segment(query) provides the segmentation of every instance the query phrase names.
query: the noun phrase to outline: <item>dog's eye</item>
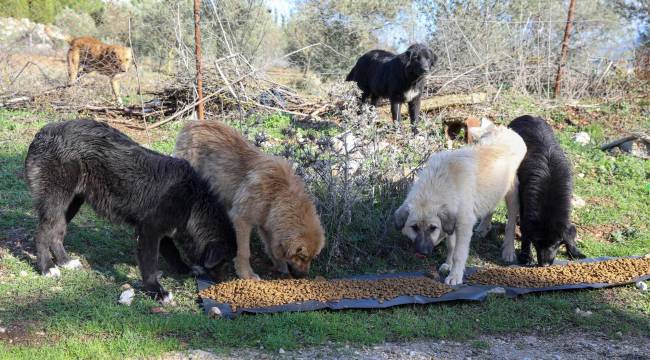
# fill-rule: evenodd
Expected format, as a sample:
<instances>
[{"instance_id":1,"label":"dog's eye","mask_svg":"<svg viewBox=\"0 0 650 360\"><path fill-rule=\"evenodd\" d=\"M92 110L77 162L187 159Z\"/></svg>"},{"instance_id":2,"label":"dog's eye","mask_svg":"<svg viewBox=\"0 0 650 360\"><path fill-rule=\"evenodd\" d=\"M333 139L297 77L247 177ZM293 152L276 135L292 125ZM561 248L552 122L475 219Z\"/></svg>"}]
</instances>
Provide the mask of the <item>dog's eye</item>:
<instances>
[{"instance_id":1,"label":"dog's eye","mask_svg":"<svg viewBox=\"0 0 650 360\"><path fill-rule=\"evenodd\" d=\"M429 231L432 232L434 232L437 228L436 226L432 225L429 226Z\"/></svg>"},{"instance_id":2,"label":"dog's eye","mask_svg":"<svg viewBox=\"0 0 650 360\"><path fill-rule=\"evenodd\" d=\"M414 230L412 231L416 231L416 233L419 229L420 228L416 225L412 225L411 228Z\"/></svg>"}]
</instances>

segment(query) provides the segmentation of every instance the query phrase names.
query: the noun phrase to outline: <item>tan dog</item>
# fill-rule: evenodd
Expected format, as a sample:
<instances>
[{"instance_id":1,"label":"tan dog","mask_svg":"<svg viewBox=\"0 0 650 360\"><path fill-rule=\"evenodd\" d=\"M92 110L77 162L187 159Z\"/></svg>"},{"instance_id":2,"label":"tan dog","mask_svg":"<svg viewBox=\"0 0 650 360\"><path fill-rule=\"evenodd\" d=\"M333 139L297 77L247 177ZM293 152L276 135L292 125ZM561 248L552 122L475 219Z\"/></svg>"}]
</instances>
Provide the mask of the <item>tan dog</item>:
<instances>
[{"instance_id":1,"label":"tan dog","mask_svg":"<svg viewBox=\"0 0 650 360\"><path fill-rule=\"evenodd\" d=\"M516 171L526 152L526 146L522 138L513 131L505 127L487 124L484 133L474 133L474 138L478 140L478 145L433 154L418 176L404 202L395 213L396 224L406 236L414 242L418 253L429 254L443 239L447 238L448 250L446 262L440 267L441 272L450 270L445 282L451 285L461 284L468 255L473 225L480 219L479 231L483 236L488 230L492 212L504 196L508 206L508 220L503 246L502 257L507 261L514 261L514 233L518 210L516 179Z\"/></svg>"},{"instance_id":2,"label":"tan dog","mask_svg":"<svg viewBox=\"0 0 650 360\"><path fill-rule=\"evenodd\" d=\"M223 199L235 228L237 239L237 254L234 260L235 267L238 277L246 279L260 279L250 266L250 238L252 227L256 226L266 252L273 262L277 270L284 273L290 272L295 277L307 276L312 259L318 255L324 246L324 233L314 205L305 190L302 180L294 174L290 165L285 159L265 154L251 144L236 131L220 121L189 122L178 135L174 154L189 161L199 173L207 178L215 190Z\"/></svg>"},{"instance_id":3,"label":"tan dog","mask_svg":"<svg viewBox=\"0 0 650 360\"><path fill-rule=\"evenodd\" d=\"M67 56L68 85L72 85L77 79L79 72L91 72L96 71L101 74L109 77L114 98L120 104L122 104L119 85L119 79L124 73L128 71L132 60L132 50L128 47L117 45L112 45L106 44L92 37L80 37L76 38L55 34L49 27L45 27L46 33L52 38L64 40L70 44Z\"/></svg>"}]
</instances>

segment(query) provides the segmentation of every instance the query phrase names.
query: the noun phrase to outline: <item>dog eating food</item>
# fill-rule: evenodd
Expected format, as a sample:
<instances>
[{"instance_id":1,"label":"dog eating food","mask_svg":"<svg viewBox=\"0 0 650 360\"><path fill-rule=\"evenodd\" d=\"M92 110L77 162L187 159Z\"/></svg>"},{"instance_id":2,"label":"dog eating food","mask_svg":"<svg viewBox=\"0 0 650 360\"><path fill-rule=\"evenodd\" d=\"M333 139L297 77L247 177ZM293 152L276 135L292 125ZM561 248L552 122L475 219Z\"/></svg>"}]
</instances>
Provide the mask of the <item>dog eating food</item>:
<instances>
[{"instance_id":1,"label":"dog eating food","mask_svg":"<svg viewBox=\"0 0 650 360\"><path fill-rule=\"evenodd\" d=\"M497 285L524 288L538 288L572 284L593 283L619 284L629 282L636 278L650 273L650 258L623 258L596 262L570 263L566 265L556 265L544 267L497 267L482 269L468 277L468 284Z\"/></svg>"},{"instance_id":2,"label":"dog eating food","mask_svg":"<svg viewBox=\"0 0 650 360\"><path fill-rule=\"evenodd\" d=\"M395 298L402 295L419 295L427 297L439 297L453 290L452 288L428 277L421 276L371 280L340 279L336 280L285 279L271 280L254 280L240 279L216 284L201 291L200 296L212 299L220 303L230 304L234 312L238 308L253 308L275 306L298 302L317 301L321 302L336 301L343 299L376 299L381 303Z\"/></svg>"}]
</instances>

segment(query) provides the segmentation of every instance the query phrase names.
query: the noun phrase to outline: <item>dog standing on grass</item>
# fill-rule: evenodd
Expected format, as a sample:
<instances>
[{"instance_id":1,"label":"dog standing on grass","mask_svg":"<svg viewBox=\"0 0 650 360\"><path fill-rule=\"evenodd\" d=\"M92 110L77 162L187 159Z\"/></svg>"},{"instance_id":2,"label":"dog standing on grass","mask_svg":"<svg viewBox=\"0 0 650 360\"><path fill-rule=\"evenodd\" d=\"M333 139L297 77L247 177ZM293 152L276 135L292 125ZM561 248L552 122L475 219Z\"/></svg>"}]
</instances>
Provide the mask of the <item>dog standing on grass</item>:
<instances>
[{"instance_id":1,"label":"dog standing on grass","mask_svg":"<svg viewBox=\"0 0 650 360\"><path fill-rule=\"evenodd\" d=\"M510 123L509 127L523 138L527 147L527 153L518 170L520 212L520 224L522 239L522 246L519 256L519 263L526 264L531 261L531 242L534 246L537 254L537 262L539 266L551 265L560 246L565 244L569 258L581 258L585 257L579 250L575 241L576 229L570 220L572 191L573 185L570 164L554 135L552 129L543 119L526 115L517 118Z\"/></svg>"},{"instance_id":2,"label":"dog standing on grass","mask_svg":"<svg viewBox=\"0 0 650 360\"><path fill-rule=\"evenodd\" d=\"M137 237L137 257L145 290L154 297L165 303L172 301L172 294L164 289L158 281L158 256L160 252L171 266L180 272L188 272L190 268L204 268L213 277L219 274L221 266L233 256L235 248L234 230L224 208L217 197L211 192L209 184L198 175L187 161L163 155L142 147L125 135L103 123L87 120L77 120L46 125L36 135L29 148L25 163L25 175L40 223L34 236L39 270L46 276L60 276L58 265L68 269L81 267L80 261L71 259L64 249L63 242L68 225L85 201L96 213L115 223L125 223L134 227Z\"/></svg>"},{"instance_id":3,"label":"dog standing on grass","mask_svg":"<svg viewBox=\"0 0 650 360\"><path fill-rule=\"evenodd\" d=\"M265 154L250 143L236 131L220 121L189 122L182 130L177 138L174 154L189 161L196 170L207 179L226 205L235 228L237 240L237 254L234 260L235 267L238 277L246 279L260 279L250 266L250 242L251 230L255 226L264 245L264 249L278 271L290 274L295 277L307 276L312 259L319 255L325 243L324 234L315 206L306 191L301 179L295 175L288 161L279 157Z\"/></svg>"},{"instance_id":4,"label":"dog standing on grass","mask_svg":"<svg viewBox=\"0 0 650 360\"><path fill-rule=\"evenodd\" d=\"M425 76L431 71L437 60L436 55L426 46L422 44L413 44L403 53L398 55L382 50L372 50L361 56L345 80L356 82L362 92L361 103L365 103L370 97L370 102L373 106L377 106L380 98L390 99L392 119L398 127L401 121L401 104L404 102L408 103L409 113L412 128L415 130L420 111L421 99L424 88Z\"/></svg>"},{"instance_id":5,"label":"dog standing on grass","mask_svg":"<svg viewBox=\"0 0 650 360\"><path fill-rule=\"evenodd\" d=\"M413 184L404 202L395 213L396 226L415 244L416 251L421 254L430 254L435 246L447 237L447 259L440 267L440 271L450 271L444 283L451 285L462 284L474 224L480 219L479 231L483 237L488 230L492 212L504 196L508 207L508 221L502 249L502 256L505 261L511 262L515 260L514 233L518 211L516 187L516 171L526 152L526 146L522 138L513 131L502 126L496 126L491 123L484 127L486 133L479 137L479 144L455 150L436 153L431 156Z\"/></svg>"}]
</instances>

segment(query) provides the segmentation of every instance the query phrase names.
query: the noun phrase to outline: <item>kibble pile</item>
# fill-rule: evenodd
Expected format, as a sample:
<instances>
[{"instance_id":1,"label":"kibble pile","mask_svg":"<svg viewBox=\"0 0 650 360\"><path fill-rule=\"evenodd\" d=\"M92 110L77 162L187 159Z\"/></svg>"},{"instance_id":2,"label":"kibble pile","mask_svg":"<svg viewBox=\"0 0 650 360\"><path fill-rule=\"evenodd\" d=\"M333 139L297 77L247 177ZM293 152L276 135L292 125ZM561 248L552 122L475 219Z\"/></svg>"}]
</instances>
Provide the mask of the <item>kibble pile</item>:
<instances>
[{"instance_id":1,"label":"kibble pile","mask_svg":"<svg viewBox=\"0 0 650 360\"><path fill-rule=\"evenodd\" d=\"M627 283L640 276L650 274L650 258L641 258L637 259L617 259L586 263L570 263L566 265L557 265L545 267L501 267L489 268L480 270L468 277L468 282L472 284L495 285L514 287L536 288L562 285L586 283L603 283L614 284Z\"/></svg>"},{"instance_id":2,"label":"kibble pile","mask_svg":"<svg viewBox=\"0 0 650 360\"><path fill-rule=\"evenodd\" d=\"M453 290L452 288L427 277L405 277L377 280L323 280L293 279L271 280L244 280L240 279L216 284L199 292L201 296L213 299L220 303L230 304L234 311L239 308L265 307L299 302L314 301L324 302L345 299L376 299L381 302L395 298L402 295L419 295L429 297L439 297Z\"/></svg>"}]
</instances>

